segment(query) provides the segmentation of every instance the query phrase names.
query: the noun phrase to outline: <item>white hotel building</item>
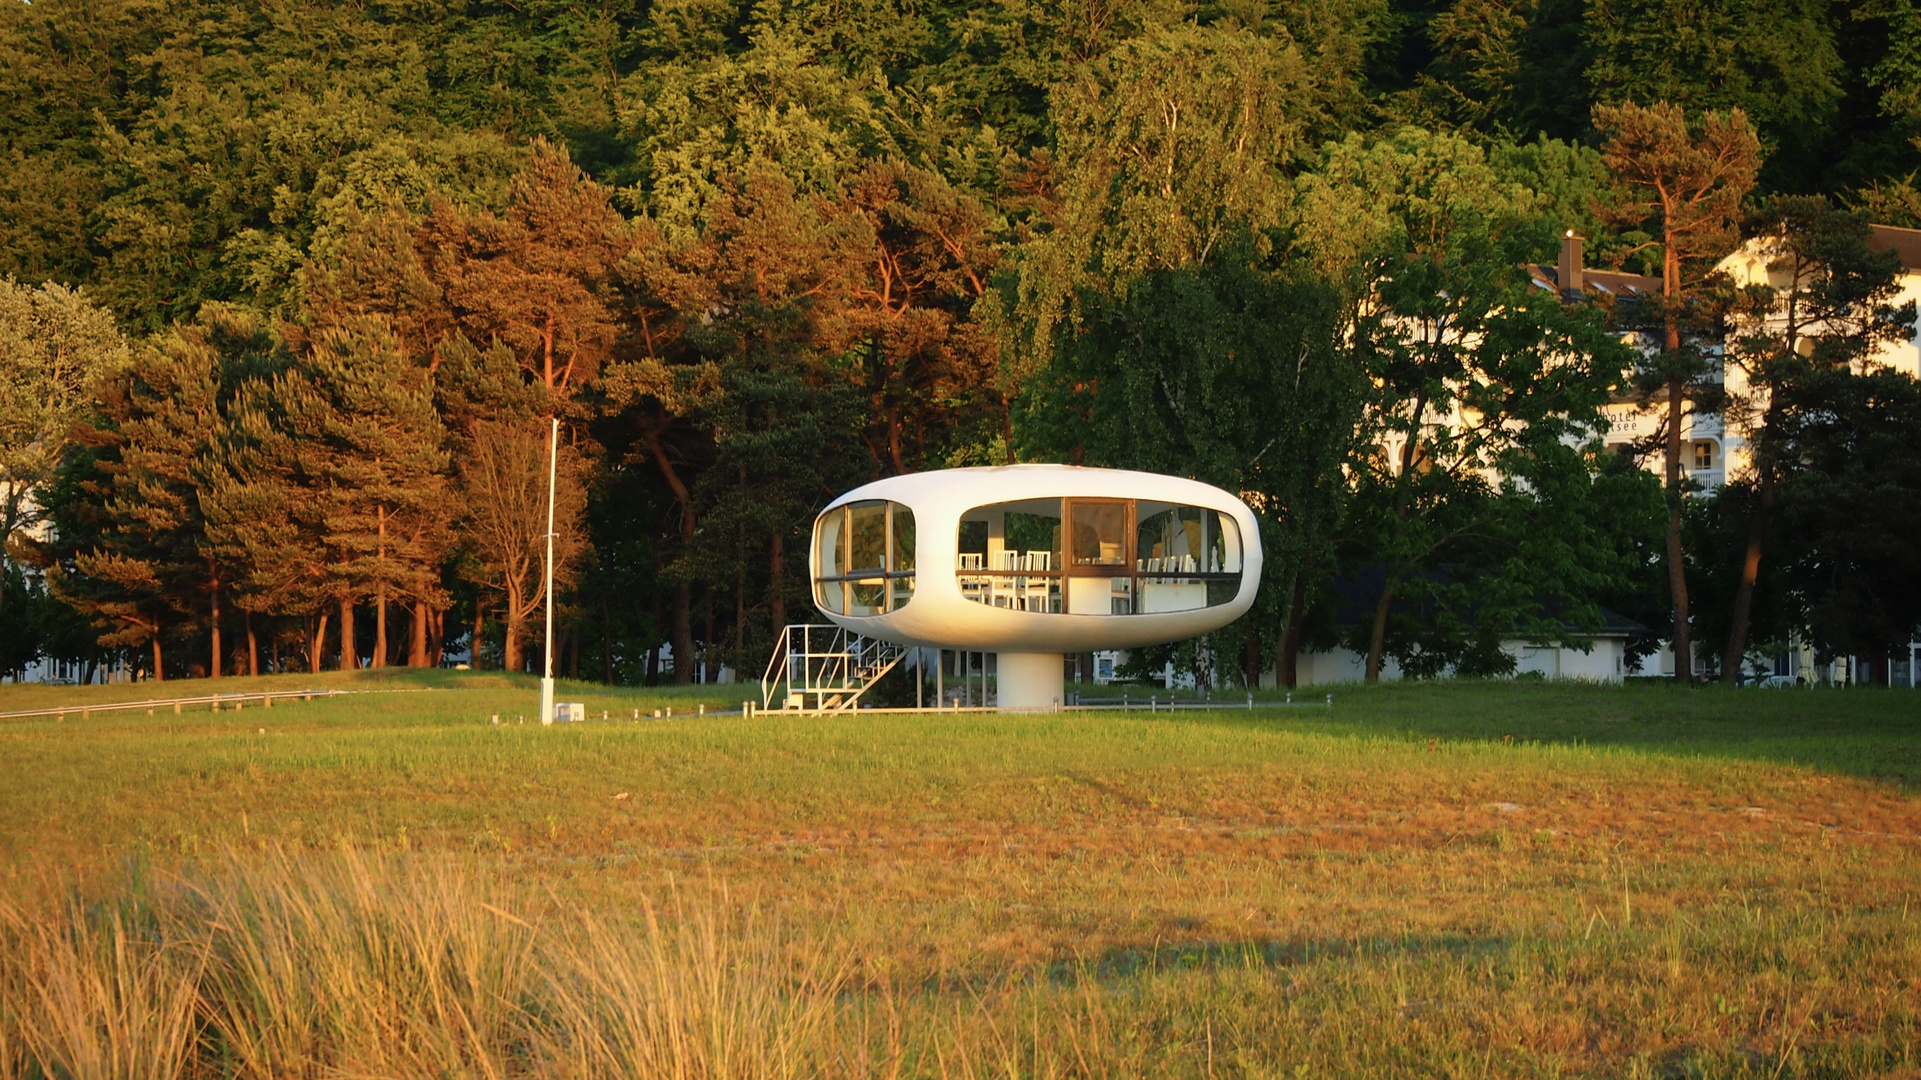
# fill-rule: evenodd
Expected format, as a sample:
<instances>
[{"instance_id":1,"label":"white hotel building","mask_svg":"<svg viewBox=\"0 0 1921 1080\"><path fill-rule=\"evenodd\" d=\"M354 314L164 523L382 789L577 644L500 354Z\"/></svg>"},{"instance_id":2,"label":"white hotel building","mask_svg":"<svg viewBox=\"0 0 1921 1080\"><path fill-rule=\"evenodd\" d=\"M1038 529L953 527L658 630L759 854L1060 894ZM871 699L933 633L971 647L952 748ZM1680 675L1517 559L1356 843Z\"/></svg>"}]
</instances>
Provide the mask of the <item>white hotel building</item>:
<instances>
[{"instance_id":1,"label":"white hotel building","mask_svg":"<svg viewBox=\"0 0 1921 1080\"><path fill-rule=\"evenodd\" d=\"M1506 647L1517 659L1517 673L1538 673L1548 677L1617 681L1629 675L1673 675L1673 653L1667 648L1630 666L1625 658L1628 629L1610 624L1595 634L1592 650L1511 641ZM1858 657L1817 666L1811 647L1801 642L1774 660L1772 683L1840 683L1873 681L1895 686L1921 687L1921 630L1903 654L1898 651L1887 664ZM1683 421L1684 469L1705 496L1751 468L1747 440L1718 413L1689 414ZM1599 292L1624 298L1661 291L1660 278L1583 267L1581 237L1568 236L1557 265L1532 267L1537 287L1573 296ZM1921 300L1921 230L1873 226L1874 247L1899 253L1904 268L1896 304ZM1661 430L1665 410L1624 401L1604 408L1611 427L1605 438L1608 446L1644 444ZM1302 684L1360 681L1365 657L1344 648L1300 656L1297 673ZM1769 256L1755 241L1748 241L1718 265L1741 285L1785 282L1768 268ZM1921 379L1921 332L1884 348L1872 361ZM1734 366L1724 373L1726 390L1738 394L1746 390L1744 372ZM1718 654L1720 643L1697 643L1696 671L1705 673L1708 653ZM1660 455L1650 455L1645 465L1657 474L1664 467ZM1400 677L1391 658L1384 664L1383 679Z\"/></svg>"}]
</instances>

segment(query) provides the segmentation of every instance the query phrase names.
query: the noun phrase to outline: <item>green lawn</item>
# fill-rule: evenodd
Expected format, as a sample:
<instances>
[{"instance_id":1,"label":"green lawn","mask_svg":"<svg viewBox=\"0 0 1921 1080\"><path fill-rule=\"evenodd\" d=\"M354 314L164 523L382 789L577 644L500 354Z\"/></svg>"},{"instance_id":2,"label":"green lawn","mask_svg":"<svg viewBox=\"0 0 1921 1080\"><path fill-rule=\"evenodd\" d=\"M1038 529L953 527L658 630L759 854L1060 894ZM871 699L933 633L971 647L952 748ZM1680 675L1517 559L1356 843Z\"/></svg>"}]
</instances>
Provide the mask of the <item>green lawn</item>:
<instances>
[{"instance_id":1,"label":"green lawn","mask_svg":"<svg viewBox=\"0 0 1921 1080\"><path fill-rule=\"evenodd\" d=\"M1906 691L1623 688L1524 682L1334 687L1335 707L1204 712L741 719L742 687L699 694L562 684L560 697L618 717L674 707L674 718L538 727L534 683L493 674L387 672L227 681L224 686L423 686L431 690L197 712L0 721L0 853L18 890L62 866L110 892L129 855L167 874L230 873L250 859L349 849L395 865L435 852L517 904L568 905L620 917L696 890L708 905L767 913L788 945L830 957L849 973L835 1010L895 1017L833 1034L838 1071L913 1075L1912 1075L1921 1056L1921 694ZM151 696L141 687L0 688L0 709Z\"/></svg>"}]
</instances>

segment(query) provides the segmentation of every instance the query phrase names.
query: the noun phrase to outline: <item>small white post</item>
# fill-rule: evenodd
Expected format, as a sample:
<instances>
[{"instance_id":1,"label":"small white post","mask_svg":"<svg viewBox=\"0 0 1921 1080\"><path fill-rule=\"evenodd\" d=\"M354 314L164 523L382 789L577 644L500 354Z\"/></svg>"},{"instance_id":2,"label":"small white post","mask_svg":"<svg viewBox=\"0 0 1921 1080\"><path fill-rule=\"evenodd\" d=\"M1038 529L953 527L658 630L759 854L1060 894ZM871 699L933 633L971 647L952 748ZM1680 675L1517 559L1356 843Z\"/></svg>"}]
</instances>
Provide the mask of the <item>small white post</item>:
<instances>
[{"instance_id":1,"label":"small white post","mask_svg":"<svg viewBox=\"0 0 1921 1080\"><path fill-rule=\"evenodd\" d=\"M558 416L551 418L549 485L547 515L545 570L545 631L543 676L541 680L541 724L550 725L554 722L553 637L553 551L557 458Z\"/></svg>"}]
</instances>

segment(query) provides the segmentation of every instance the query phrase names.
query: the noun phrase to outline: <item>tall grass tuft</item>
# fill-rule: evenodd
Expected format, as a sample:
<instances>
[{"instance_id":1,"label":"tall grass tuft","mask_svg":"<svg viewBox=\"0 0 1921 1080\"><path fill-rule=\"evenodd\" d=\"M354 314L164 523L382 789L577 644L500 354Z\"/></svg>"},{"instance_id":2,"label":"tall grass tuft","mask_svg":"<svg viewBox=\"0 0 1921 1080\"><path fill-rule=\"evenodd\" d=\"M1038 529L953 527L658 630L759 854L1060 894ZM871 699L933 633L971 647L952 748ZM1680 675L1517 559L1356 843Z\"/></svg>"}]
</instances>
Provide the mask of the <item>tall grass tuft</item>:
<instances>
[{"instance_id":1,"label":"tall grass tuft","mask_svg":"<svg viewBox=\"0 0 1921 1080\"><path fill-rule=\"evenodd\" d=\"M0 1080L424 1078L784 1080L812 1077L1056 1078L1467 1075L1499 1077L1657 1075L1759 1077L1921 1076L1921 918L1905 905L1840 916L1724 904L1529 937L1425 934L1303 942L1273 951L1191 947L1042 968L1019 964L978 978L881 977L835 945L831 926L801 933L714 885L676 886L616 910L570 904L471 859L339 852L229 854L175 872L149 872L103 888L45 879L0 896Z\"/></svg>"},{"instance_id":2,"label":"tall grass tuft","mask_svg":"<svg viewBox=\"0 0 1921 1080\"><path fill-rule=\"evenodd\" d=\"M165 1080L211 1076L272 1080L290 1077L671 1077L695 1080L819 1075L830 1055L834 1008L848 966L815 949L793 948L756 908L734 913L722 891L686 903L673 891L669 918L643 900L631 918L582 910L515 890L450 858L379 856L343 850L317 855L232 853L192 869L112 891L89 906L71 884L51 882L0 902L0 1079Z\"/></svg>"},{"instance_id":3,"label":"tall grass tuft","mask_svg":"<svg viewBox=\"0 0 1921 1080\"><path fill-rule=\"evenodd\" d=\"M52 1076L108 1080L167 1080L180 1075L194 1046L198 978L203 967L201 953L189 942L169 940L153 912L124 895L109 903L90 905L66 890L49 885L40 895L0 902L0 1077Z\"/></svg>"},{"instance_id":4,"label":"tall grass tuft","mask_svg":"<svg viewBox=\"0 0 1921 1080\"><path fill-rule=\"evenodd\" d=\"M444 858L374 858L348 849L325 857L294 857L279 851L242 860L231 856L178 881L160 910L168 939L188 943L207 958L198 991L210 1038L237 1076L265 1080L322 1070L384 1076L419 1075L495 1078L508 1076L524 1035L523 1008L532 981L538 931L534 924L506 910L508 901Z\"/></svg>"},{"instance_id":5,"label":"tall grass tuft","mask_svg":"<svg viewBox=\"0 0 1921 1080\"><path fill-rule=\"evenodd\" d=\"M553 1075L569 1077L673 1077L688 1080L777 1080L830 1073L839 995L847 980L848 964L804 945L795 956L783 953L784 940L754 913L738 917L727 902L689 904L677 891L671 925L665 925L653 905L644 905L642 931L592 915L572 921L545 955L540 1042Z\"/></svg>"}]
</instances>

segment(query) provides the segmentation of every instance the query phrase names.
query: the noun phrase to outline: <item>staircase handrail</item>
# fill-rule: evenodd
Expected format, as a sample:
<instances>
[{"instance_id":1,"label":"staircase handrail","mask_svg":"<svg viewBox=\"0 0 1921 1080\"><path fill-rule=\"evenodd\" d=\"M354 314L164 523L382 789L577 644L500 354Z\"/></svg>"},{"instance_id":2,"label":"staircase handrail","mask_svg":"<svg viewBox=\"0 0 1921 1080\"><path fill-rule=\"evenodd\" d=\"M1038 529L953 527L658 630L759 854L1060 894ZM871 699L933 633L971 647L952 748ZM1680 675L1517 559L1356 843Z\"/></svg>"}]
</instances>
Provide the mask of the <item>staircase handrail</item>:
<instances>
[{"instance_id":1,"label":"staircase handrail","mask_svg":"<svg viewBox=\"0 0 1921 1080\"><path fill-rule=\"evenodd\" d=\"M777 697L784 704L796 692L817 697L814 708L823 712L837 712L857 707L859 698L906 655L907 647L879 639L851 633L843 627L820 624L790 624L782 628L761 681L763 710L773 710ZM833 631L820 649L814 647L814 630ZM796 660L800 665L800 682L794 680ZM830 708L825 701L830 694L837 699Z\"/></svg>"},{"instance_id":2,"label":"staircase handrail","mask_svg":"<svg viewBox=\"0 0 1921 1080\"><path fill-rule=\"evenodd\" d=\"M782 626L761 681L763 709L771 708L772 697L775 686L781 681L785 681L786 661L789 637L792 625ZM775 673L777 665L783 673L780 678L776 680Z\"/></svg>"}]
</instances>

